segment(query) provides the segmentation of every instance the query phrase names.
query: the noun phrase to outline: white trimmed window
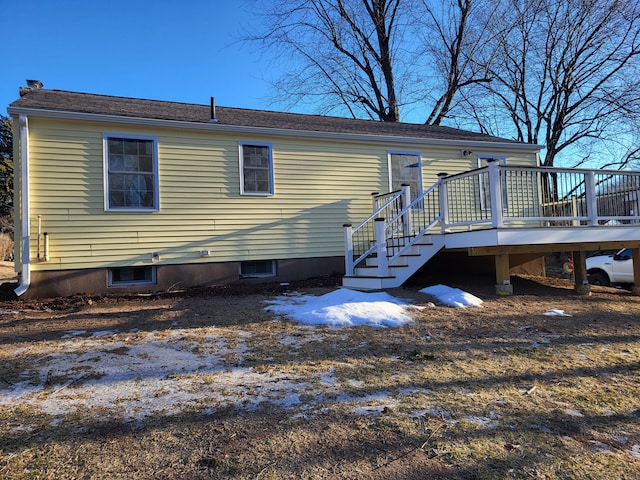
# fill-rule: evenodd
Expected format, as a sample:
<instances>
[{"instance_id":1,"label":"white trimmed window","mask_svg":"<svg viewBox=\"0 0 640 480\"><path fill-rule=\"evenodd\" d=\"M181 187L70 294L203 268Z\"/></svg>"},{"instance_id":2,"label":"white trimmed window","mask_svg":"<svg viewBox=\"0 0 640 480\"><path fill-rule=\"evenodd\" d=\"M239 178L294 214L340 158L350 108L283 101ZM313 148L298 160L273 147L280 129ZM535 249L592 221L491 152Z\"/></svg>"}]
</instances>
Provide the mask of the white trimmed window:
<instances>
[{"instance_id":1,"label":"white trimmed window","mask_svg":"<svg viewBox=\"0 0 640 480\"><path fill-rule=\"evenodd\" d=\"M244 142L239 142L240 171L240 176L241 180L240 189L242 195L274 195L273 176L273 168L272 149L271 144L266 143Z\"/></svg>"},{"instance_id":2,"label":"white trimmed window","mask_svg":"<svg viewBox=\"0 0 640 480\"><path fill-rule=\"evenodd\" d=\"M104 143L105 195L105 210L146 211L157 211L159 207L159 195L157 157L157 139L153 137L121 135L117 134L105 134L103 138Z\"/></svg>"}]
</instances>

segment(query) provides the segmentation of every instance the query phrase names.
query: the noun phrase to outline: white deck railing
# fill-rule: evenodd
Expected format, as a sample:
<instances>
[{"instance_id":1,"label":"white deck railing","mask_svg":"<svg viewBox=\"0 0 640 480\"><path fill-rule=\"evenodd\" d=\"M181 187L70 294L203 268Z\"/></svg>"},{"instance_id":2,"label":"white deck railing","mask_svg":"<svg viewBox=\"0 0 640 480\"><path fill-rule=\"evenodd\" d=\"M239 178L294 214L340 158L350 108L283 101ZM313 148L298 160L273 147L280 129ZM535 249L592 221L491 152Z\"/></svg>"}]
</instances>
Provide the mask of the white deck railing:
<instances>
[{"instance_id":1,"label":"white deck railing","mask_svg":"<svg viewBox=\"0 0 640 480\"><path fill-rule=\"evenodd\" d=\"M345 263L347 275L353 275L355 267L371 254L376 253L378 257L378 275L386 275L387 265L391 263L427 233L439 233L492 228L563 227L579 227L603 225L623 226L640 224L640 172L507 166L495 161L482 168L454 175L441 174L435 184L411 202L409 188L387 194L374 196L373 213L357 226L345 225Z\"/></svg>"},{"instance_id":2,"label":"white deck railing","mask_svg":"<svg viewBox=\"0 0 640 480\"><path fill-rule=\"evenodd\" d=\"M640 172L524 167L500 165L492 161L487 167L446 177L443 182L444 212L442 226L445 231L454 227L481 228L544 226L579 226L636 224L640 222Z\"/></svg>"}]
</instances>

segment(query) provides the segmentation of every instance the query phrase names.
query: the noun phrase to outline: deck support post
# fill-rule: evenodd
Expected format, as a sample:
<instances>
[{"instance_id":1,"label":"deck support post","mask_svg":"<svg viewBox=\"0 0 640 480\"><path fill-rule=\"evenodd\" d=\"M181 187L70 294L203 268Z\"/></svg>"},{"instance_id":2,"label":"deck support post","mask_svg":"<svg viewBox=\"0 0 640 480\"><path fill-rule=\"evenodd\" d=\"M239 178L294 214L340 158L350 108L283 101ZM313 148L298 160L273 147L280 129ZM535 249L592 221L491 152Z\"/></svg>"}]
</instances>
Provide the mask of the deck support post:
<instances>
[{"instance_id":1,"label":"deck support post","mask_svg":"<svg viewBox=\"0 0 640 480\"><path fill-rule=\"evenodd\" d=\"M509 254L506 252L502 252L495 255L496 285L496 293L499 295L513 295L513 286L510 281L510 275Z\"/></svg>"},{"instance_id":2,"label":"deck support post","mask_svg":"<svg viewBox=\"0 0 640 480\"><path fill-rule=\"evenodd\" d=\"M640 295L640 248L636 247L631 249L633 265L633 271L634 285L631 290L633 295Z\"/></svg>"},{"instance_id":3,"label":"deck support post","mask_svg":"<svg viewBox=\"0 0 640 480\"><path fill-rule=\"evenodd\" d=\"M575 280L574 291L580 295L590 295L591 291L591 287L588 282L587 276L586 257L586 252L582 250L572 252L574 268L574 282Z\"/></svg>"}]
</instances>

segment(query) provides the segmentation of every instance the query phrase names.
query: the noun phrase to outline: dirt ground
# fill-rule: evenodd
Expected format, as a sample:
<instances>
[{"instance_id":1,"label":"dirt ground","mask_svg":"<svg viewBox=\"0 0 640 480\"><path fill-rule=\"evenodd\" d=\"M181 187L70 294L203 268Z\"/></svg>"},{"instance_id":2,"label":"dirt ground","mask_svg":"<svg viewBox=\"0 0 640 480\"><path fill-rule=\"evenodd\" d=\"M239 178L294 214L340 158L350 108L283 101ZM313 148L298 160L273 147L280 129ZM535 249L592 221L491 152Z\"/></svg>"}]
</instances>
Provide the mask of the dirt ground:
<instances>
[{"instance_id":1,"label":"dirt ground","mask_svg":"<svg viewBox=\"0 0 640 480\"><path fill-rule=\"evenodd\" d=\"M5 279L16 278L17 280L17 275L15 271L14 264L13 262L4 261L0 261L0 279Z\"/></svg>"},{"instance_id":2,"label":"dirt ground","mask_svg":"<svg viewBox=\"0 0 640 480\"><path fill-rule=\"evenodd\" d=\"M0 308L0 478L15 479L183 479L321 479L640 478L640 299L621 289L594 287L591 296L575 296L567 279L514 278L515 296L497 297L490 279L421 279L391 293L424 308L414 313L415 324L397 328L302 326L264 310L266 300L294 292L318 295L334 290L338 279L328 278L284 286L222 287L148 295L76 297L38 301L3 300ZM459 287L485 300L482 307L458 309L437 305L417 289L437 282ZM568 316L544 315L561 309Z\"/></svg>"}]
</instances>

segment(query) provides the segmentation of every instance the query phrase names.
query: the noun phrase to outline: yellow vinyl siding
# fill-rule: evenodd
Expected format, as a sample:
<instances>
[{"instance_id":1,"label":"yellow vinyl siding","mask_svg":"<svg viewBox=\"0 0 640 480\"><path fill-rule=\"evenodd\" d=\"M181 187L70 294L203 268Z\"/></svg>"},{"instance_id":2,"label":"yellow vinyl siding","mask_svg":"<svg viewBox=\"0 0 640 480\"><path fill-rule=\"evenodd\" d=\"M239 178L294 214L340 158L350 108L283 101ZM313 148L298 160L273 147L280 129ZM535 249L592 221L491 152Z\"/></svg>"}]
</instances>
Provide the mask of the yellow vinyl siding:
<instances>
[{"instance_id":1,"label":"yellow vinyl siding","mask_svg":"<svg viewBox=\"0 0 640 480\"><path fill-rule=\"evenodd\" d=\"M337 142L280 137L255 136L132 126L94 124L30 118L30 142L31 256L33 270L40 270L150 265L153 252L160 252L160 264L173 264L318 257L343 255L343 223L358 223L371 212L371 192L386 192L388 188L388 150L403 150L388 144ZM150 136L157 138L160 210L156 212L104 211L103 133ZM273 149L274 196L240 196L238 141L270 143ZM432 184L442 170L452 173L476 167L460 157L460 149L425 149L421 150L423 164L423 182L425 188ZM36 261L38 214L50 242L49 262ZM200 250L210 250L210 257L200 258Z\"/></svg>"}]
</instances>

